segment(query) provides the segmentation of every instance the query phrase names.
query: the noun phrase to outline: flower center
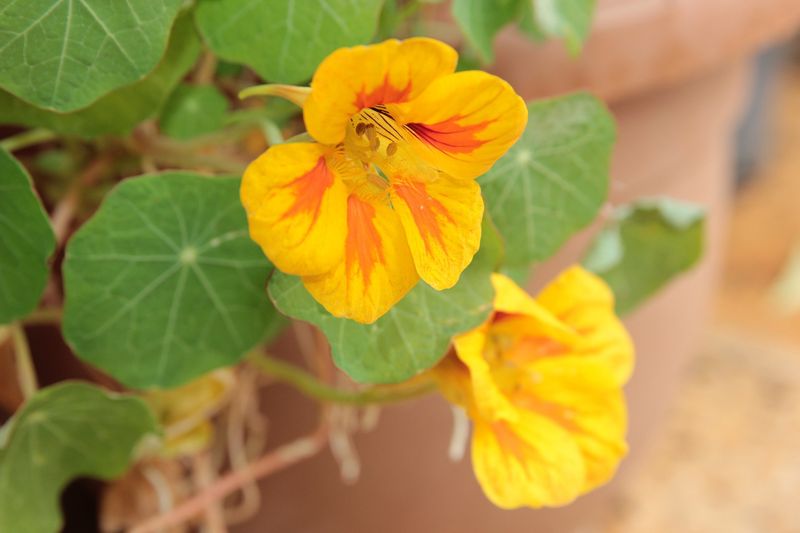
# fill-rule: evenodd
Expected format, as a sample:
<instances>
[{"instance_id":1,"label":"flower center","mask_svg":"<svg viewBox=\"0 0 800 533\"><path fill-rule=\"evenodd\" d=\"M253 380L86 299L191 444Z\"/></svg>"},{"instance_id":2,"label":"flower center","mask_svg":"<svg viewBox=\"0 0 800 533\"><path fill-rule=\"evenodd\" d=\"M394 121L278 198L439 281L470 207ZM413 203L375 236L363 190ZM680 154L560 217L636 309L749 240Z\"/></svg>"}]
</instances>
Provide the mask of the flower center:
<instances>
[{"instance_id":1,"label":"flower center","mask_svg":"<svg viewBox=\"0 0 800 533\"><path fill-rule=\"evenodd\" d=\"M344 142L346 151L350 157L361 160L364 164L381 166L398 153L399 147L404 141L401 128L387 110L381 106L365 109L350 119Z\"/></svg>"},{"instance_id":2,"label":"flower center","mask_svg":"<svg viewBox=\"0 0 800 533\"><path fill-rule=\"evenodd\" d=\"M347 128L344 142L342 146L345 158L353 164L360 166L367 173L367 189L384 191L389 185L389 178L394 182L416 181L433 182L438 178L438 171L418 156L408 138L409 134L406 127L398 123L382 104L363 110L351 118ZM359 190L362 186L350 184Z\"/></svg>"}]
</instances>

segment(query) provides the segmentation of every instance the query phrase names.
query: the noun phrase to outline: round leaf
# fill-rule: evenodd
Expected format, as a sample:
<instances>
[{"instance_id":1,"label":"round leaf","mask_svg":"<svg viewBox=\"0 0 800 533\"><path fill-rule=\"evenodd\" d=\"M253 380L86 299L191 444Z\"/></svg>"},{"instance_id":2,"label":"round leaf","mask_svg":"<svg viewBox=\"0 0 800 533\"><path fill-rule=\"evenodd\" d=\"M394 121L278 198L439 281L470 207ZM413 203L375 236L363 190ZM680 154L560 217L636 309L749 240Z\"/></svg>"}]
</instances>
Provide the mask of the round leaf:
<instances>
[{"instance_id":1,"label":"round leaf","mask_svg":"<svg viewBox=\"0 0 800 533\"><path fill-rule=\"evenodd\" d=\"M165 50L169 31L183 0L139 0L133 1L83 0L28 0L8 3L0 12L0 86L17 96L37 106L63 112L85 107L107 92L140 79L155 67Z\"/></svg>"},{"instance_id":2,"label":"round leaf","mask_svg":"<svg viewBox=\"0 0 800 533\"><path fill-rule=\"evenodd\" d=\"M699 206L667 198L645 199L617 208L611 221L597 236L584 261L585 266L599 275L609 284L615 295L617 312L623 315L630 312L675 277L691 268L703 254L705 211Z\"/></svg>"},{"instance_id":3,"label":"round leaf","mask_svg":"<svg viewBox=\"0 0 800 533\"><path fill-rule=\"evenodd\" d=\"M0 324L10 322L26 315L36 307L46 283L49 271L47 260L54 250L55 240L48 218L32 187L30 178L22 166L4 150L0 149Z\"/></svg>"},{"instance_id":4,"label":"round leaf","mask_svg":"<svg viewBox=\"0 0 800 533\"><path fill-rule=\"evenodd\" d=\"M198 27L210 48L223 59L248 65L266 80L285 83L296 83L308 80L320 61L337 48L367 43L376 32L382 0L200 0L195 14Z\"/></svg>"},{"instance_id":5,"label":"round leaf","mask_svg":"<svg viewBox=\"0 0 800 533\"><path fill-rule=\"evenodd\" d=\"M63 332L78 356L132 387L167 387L181 384L212 369L233 364L277 327L276 315L263 288L271 267L258 247L249 239L245 216L238 197L239 180L235 178L212 178L186 173L167 173L125 180L109 194L94 217L75 234L68 245L64 267L66 300Z\"/></svg>"},{"instance_id":6,"label":"round leaf","mask_svg":"<svg viewBox=\"0 0 800 533\"><path fill-rule=\"evenodd\" d=\"M137 398L114 395L86 383L66 382L39 391L3 428L0 447L0 531L19 533L54 533L62 527L59 504L59 495L63 487L73 478L87 476L109 479L119 476L128 468L143 437L158 432L155 420L147 405Z\"/></svg>"}]
</instances>

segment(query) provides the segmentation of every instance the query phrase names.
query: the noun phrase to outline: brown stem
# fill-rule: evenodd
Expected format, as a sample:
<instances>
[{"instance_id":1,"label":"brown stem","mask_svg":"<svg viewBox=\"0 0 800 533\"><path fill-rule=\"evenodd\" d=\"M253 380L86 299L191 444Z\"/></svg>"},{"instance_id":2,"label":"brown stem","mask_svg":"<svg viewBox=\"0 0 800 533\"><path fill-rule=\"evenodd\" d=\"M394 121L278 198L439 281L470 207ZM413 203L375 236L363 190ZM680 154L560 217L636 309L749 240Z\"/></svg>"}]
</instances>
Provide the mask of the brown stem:
<instances>
[{"instance_id":1,"label":"brown stem","mask_svg":"<svg viewBox=\"0 0 800 533\"><path fill-rule=\"evenodd\" d=\"M199 85L209 84L213 82L214 74L215 74L218 60L216 56L211 51L206 50L203 54L193 74L193 82Z\"/></svg>"},{"instance_id":2,"label":"brown stem","mask_svg":"<svg viewBox=\"0 0 800 533\"><path fill-rule=\"evenodd\" d=\"M155 533L181 524L205 511L209 505L222 499L235 492L251 481L264 477L314 455L323 448L327 440L328 428L326 423L322 423L314 433L271 451L247 467L235 470L220 478L212 485L168 512L145 521L131 529L130 533Z\"/></svg>"},{"instance_id":3,"label":"brown stem","mask_svg":"<svg viewBox=\"0 0 800 533\"><path fill-rule=\"evenodd\" d=\"M65 195L54 208L51 218L53 228L59 247L63 245L69 233L69 229L79 204L82 191L92 185L104 175L113 160L112 155L106 153L93 160L71 185Z\"/></svg>"},{"instance_id":4,"label":"brown stem","mask_svg":"<svg viewBox=\"0 0 800 533\"><path fill-rule=\"evenodd\" d=\"M38 389L38 385L35 367L34 368L30 349L24 329L22 325L18 323L11 324L11 335L14 343L17 373L19 385L25 400L30 400Z\"/></svg>"},{"instance_id":5,"label":"brown stem","mask_svg":"<svg viewBox=\"0 0 800 533\"><path fill-rule=\"evenodd\" d=\"M185 141L178 141L159 135L153 123L146 123L141 125L135 130L132 136L126 143L127 148L140 155L148 158L150 162L161 168L202 169L217 172L236 174L241 174L248 162L226 153L218 149L219 145L230 142L236 138L237 133L233 131L228 131Z\"/></svg>"}]
</instances>

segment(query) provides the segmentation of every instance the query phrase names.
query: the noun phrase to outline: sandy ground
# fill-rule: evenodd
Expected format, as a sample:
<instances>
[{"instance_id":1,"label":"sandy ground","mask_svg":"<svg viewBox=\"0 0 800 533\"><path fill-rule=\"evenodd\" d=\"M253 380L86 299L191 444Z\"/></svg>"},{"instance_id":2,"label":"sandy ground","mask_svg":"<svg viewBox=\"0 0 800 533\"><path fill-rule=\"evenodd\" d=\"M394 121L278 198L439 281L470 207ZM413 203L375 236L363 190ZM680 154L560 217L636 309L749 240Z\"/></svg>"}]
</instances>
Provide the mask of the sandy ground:
<instances>
[{"instance_id":1,"label":"sandy ground","mask_svg":"<svg viewBox=\"0 0 800 533\"><path fill-rule=\"evenodd\" d=\"M692 363L680 395L660 438L654 438L652 448L620 497L611 523L597 529L609 533L651 533L670 532L693 533L779 533L800 532L800 307L800 66L797 62L782 73L775 98L776 130L767 160L753 180L737 194L715 322L698 357ZM794 254L796 268L788 268Z\"/></svg>"}]
</instances>

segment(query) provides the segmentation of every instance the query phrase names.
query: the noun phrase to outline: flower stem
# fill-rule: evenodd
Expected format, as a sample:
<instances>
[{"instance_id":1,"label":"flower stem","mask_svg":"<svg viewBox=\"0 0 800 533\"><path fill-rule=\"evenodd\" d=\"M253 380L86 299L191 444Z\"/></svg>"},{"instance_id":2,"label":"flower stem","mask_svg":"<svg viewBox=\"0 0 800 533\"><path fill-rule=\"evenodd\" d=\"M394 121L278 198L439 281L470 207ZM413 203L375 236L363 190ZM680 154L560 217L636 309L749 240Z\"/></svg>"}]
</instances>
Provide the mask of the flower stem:
<instances>
[{"instance_id":1,"label":"flower stem","mask_svg":"<svg viewBox=\"0 0 800 533\"><path fill-rule=\"evenodd\" d=\"M309 373L294 365L285 362L273 357L259 354L254 354L249 357L249 361L260 370L265 373L289 384L304 393L325 402L355 405L364 405L390 403L399 401L430 393L436 385L432 380L424 379L416 379L405 383L393 385L379 385L359 391L349 391L329 386L319 381Z\"/></svg>"},{"instance_id":2,"label":"flower stem","mask_svg":"<svg viewBox=\"0 0 800 533\"><path fill-rule=\"evenodd\" d=\"M0 147L10 152L24 148L39 143L48 141L56 138L56 133L45 129L37 128L28 130L7 138L0 141Z\"/></svg>"},{"instance_id":3,"label":"flower stem","mask_svg":"<svg viewBox=\"0 0 800 533\"><path fill-rule=\"evenodd\" d=\"M10 326L14 347L18 380L23 395L26 400L30 399L38 389L37 379L28 342L22 324L15 323Z\"/></svg>"}]
</instances>

